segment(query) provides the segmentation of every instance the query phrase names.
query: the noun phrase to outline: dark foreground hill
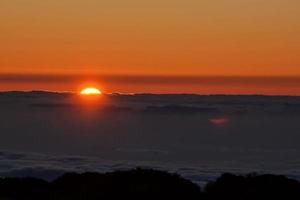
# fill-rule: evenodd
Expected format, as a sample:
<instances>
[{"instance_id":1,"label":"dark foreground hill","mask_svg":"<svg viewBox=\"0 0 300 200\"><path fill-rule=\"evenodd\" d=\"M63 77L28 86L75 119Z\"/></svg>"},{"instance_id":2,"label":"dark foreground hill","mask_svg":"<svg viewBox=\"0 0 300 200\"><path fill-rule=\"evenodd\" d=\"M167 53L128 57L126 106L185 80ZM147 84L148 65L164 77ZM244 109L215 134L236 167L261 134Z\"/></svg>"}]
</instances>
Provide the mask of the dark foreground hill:
<instances>
[{"instance_id":1,"label":"dark foreground hill","mask_svg":"<svg viewBox=\"0 0 300 200\"><path fill-rule=\"evenodd\" d=\"M103 174L99 173L86 173L82 174L68 173L52 182L31 178L4 178L0 179L0 200L73 200L119 199L208 199L230 199L234 200L263 199L300 199L300 183L282 176L270 175L256 175L238 176L230 174L225 174L215 181L210 183L201 191L200 187L193 183L180 177L178 175L160 171L144 169L135 169L135 170L107 173Z\"/></svg>"}]
</instances>

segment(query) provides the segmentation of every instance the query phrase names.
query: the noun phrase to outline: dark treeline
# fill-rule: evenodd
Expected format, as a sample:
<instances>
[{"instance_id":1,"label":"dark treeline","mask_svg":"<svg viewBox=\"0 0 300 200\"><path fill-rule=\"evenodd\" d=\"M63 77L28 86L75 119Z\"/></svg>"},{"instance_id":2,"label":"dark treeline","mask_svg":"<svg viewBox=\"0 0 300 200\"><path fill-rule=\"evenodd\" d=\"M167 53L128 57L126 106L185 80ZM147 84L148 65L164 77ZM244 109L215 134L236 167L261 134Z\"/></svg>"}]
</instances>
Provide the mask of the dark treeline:
<instances>
[{"instance_id":1,"label":"dark treeline","mask_svg":"<svg viewBox=\"0 0 300 200\"><path fill-rule=\"evenodd\" d=\"M178 175L160 171L145 169L137 169L133 170L108 173L85 173L81 174L73 173L68 173L57 179L51 182L33 178L0 178L0 200L74 200L119 199L200 199L208 200L223 199L239 200L262 199L300 199L300 182L282 176L272 175L260 175L252 174L244 176L239 176L231 174L224 174L215 181L208 184L202 189L197 185L187 180L182 178Z\"/></svg>"}]
</instances>

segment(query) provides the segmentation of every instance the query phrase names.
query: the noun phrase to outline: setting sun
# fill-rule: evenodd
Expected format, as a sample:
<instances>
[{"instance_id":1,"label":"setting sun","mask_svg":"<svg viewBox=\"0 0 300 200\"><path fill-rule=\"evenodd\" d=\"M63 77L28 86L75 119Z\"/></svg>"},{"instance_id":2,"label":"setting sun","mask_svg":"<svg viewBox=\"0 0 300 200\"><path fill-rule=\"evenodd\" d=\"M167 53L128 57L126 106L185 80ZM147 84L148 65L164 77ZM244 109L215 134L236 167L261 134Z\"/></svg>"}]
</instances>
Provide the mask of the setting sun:
<instances>
[{"instance_id":1,"label":"setting sun","mask_svg":"<svg viewBox=\"0 0 300 200\"><path fill-rule=\"evenodd\" d=\"M91 87L87 88L85 88L81 90L80 94L83 95L101 95L102 93L99 89Z\"/></svg>"}]
</instances>

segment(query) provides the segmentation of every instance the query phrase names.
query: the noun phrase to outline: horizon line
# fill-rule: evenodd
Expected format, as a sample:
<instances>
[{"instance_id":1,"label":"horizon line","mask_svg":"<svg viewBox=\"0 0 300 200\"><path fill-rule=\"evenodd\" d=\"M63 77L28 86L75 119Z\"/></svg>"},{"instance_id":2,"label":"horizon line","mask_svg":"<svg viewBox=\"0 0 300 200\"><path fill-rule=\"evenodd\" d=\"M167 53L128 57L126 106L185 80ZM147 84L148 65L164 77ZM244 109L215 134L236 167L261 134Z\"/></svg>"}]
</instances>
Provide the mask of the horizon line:
<instances>
[{"instance_id":1,"label":"horizon line","mask_svg":"<svg viewBox=\"0 0 300 200\"><path fill-rule=\"evenodd\" d=\"M156 93L146 92L134 93L114 92L102 92L102 95L122 95L126 96L143 95L179 95L208 96L252 96L271 97L300 97L300 95L287 95L281 94L283 95L262 94L256 93L258 94L252 93L254 94L229 94L223 93L225 94L213 93L209 94L191 93ZM79 95L79 92L69 91L63 91L45 90L0 90L0 94L3 93L45 93L62 94L66 94Z\"/></svg>"}]
</instances>

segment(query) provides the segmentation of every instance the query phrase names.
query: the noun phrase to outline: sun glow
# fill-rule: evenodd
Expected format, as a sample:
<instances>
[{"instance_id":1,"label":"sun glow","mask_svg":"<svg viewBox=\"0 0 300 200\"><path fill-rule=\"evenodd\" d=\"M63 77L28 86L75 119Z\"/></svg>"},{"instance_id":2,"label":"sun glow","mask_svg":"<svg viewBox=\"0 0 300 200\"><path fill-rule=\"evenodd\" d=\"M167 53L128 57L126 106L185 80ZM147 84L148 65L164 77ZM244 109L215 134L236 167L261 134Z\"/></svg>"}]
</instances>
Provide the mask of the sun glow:
<instances>
[{"instance_id":1,"label":"sun glow","mask_svg":"<svg viewBox=\"0 0 300 200\"><path fill-rule=\"evenodd\" d=\"M102 93L99 89L92 87L87 87L89 88L85 88L81 90L80 94L83 95L101 95Z\"/></svg>"}]
</instances>

